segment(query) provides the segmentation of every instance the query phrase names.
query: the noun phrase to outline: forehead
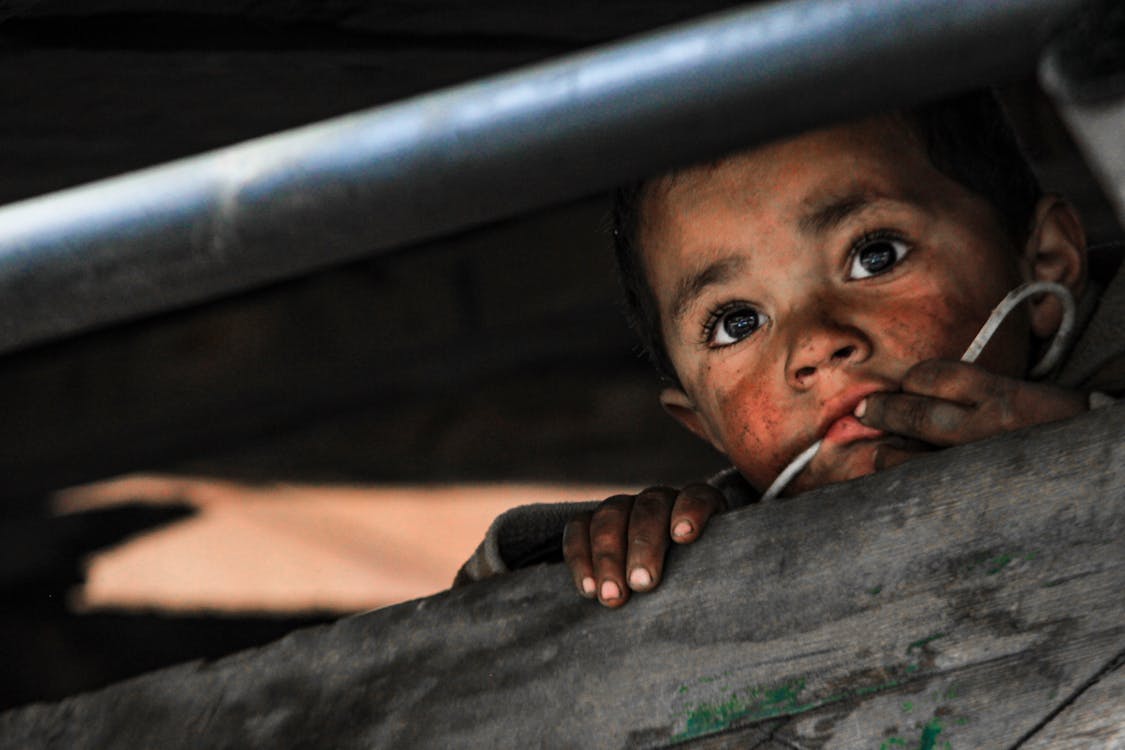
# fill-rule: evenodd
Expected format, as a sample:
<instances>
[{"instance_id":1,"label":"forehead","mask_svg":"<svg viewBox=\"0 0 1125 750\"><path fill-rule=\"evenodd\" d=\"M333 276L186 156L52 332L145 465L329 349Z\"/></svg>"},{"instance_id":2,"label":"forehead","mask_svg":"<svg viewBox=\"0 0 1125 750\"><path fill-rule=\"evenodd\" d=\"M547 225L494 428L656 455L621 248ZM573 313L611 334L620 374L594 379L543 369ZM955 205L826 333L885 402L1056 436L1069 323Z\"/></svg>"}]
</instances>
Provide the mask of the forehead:
<instances>
[{"instance_id":1,"label":"forehead","mask_svg":"<svg viewBox=\"0 0 1125 750\"><path fill-rule=\"evenodd\" d=\"M639 236L644 272L658 309L662 329L681 316L702 288L764 268L802 270L806 260L815 260L829 230L868 215L909 212L916 230L919 219L982 229L991 223L992 205L934 168L916 135L900 118L886 116L818 131L734 155L713 164L688 169L652 183L642 198Z\"/></svg>"},{"instance_id":2,"label":"forehead","mask_svg":"<svg viewBox=\"0 0 1125 750\"><path fill-rule=\"evenodd\" d=\"M752 222L758 232L793 224L813 206L862 192L903 200L923 201L928 187L950 181L932 167L914 133L896 119L884 117L815 132L734 155L716 163L684 170L654 182L646 192L642 206L641 246L660 253L669 246L691 246L721 232L731 222L743 227Z\"/></svg>"}]
</instances>

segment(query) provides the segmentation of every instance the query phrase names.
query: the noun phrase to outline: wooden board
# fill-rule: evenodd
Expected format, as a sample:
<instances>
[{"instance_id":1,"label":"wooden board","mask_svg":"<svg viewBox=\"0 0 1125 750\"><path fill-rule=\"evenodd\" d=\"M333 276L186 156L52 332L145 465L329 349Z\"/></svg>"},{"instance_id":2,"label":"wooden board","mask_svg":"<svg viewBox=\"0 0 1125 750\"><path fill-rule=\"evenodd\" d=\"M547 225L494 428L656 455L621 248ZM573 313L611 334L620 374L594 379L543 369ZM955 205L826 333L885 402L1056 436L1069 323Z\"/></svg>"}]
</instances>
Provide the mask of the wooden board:
<instances>
[{"instance_id":1,"label":"wooden board","mask_svg":"<svg viewBox=\"0 0 1125 750\"><path fill-rule=\"evenodd\" d=\"M1125 408L1118 405L1071 420L918 459L894 471L728 515L714 524L703 543L674 551L661 589L613 612L576 597L563 567L543 567L293 634L272 645L212 663L187 664L51 705L34 706L0 715L0 746L13 748L196 747L609 747L912 748L935 750L1035 747L1053 734L1120 736L1125 719L1118 671L1125 639Z\"/></svg>"}]
</instances>

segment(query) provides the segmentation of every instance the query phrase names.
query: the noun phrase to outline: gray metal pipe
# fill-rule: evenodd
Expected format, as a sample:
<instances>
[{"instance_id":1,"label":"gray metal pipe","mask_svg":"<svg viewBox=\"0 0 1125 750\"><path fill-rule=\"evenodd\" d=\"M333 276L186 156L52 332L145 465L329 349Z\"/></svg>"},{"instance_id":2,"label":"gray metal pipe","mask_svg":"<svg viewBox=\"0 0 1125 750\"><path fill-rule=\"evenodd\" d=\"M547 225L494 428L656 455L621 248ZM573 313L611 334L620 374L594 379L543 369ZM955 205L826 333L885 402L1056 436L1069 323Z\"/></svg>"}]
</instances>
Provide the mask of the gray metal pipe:
<instances>
[{"instance_id":1,"label":"gray metal pipe","mask_svg":"<svg viewBox=\"0 0 1125 750\"><path fill-rule=\"evenodd\" d=\"M169 310L607 188L616 183L816 124L886 107L908 105L973 84L1003 80L1032 69L1049 24L1079 0L800 0L732 12L545 64L0 208L0 351L7 351L117 321Z\"/></svg>"}]
</instances>

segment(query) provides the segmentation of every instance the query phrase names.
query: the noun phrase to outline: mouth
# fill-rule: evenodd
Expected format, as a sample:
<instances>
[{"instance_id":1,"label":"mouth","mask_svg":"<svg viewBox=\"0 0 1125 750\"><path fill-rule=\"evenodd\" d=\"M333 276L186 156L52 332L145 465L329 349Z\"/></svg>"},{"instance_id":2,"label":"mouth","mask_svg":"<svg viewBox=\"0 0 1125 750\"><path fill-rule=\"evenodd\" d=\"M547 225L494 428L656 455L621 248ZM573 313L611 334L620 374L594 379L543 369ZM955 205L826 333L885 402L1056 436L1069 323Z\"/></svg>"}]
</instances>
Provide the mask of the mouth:
<instances>
[{"instance_id":1,"label":"mouth","mask_svg":"<svg viewBox=\"0 0 1125 750\"><path fill-rule=\"evenodd\" d=\"M834 400L829 411L829 416L821 432L825 444L835 446L845 446L859 441L876 439L888 435L884 431L864 425L853 414L857 405L865 398L872 393L889 390L885 385L869 385L851 391Z\"/></svg>"},{"instance_id":2,"label":"mouth","mask_svg":"<svg viewBox=\"0 0 1125 750\"><path fill-rule=\"evenodd\" d=\"M857 418L852 415L848 414L832 422L824 436L824 443L839 446L847 445L862 440L875 439L887 435L883 431L861 424Z\"/></svg>"}]
</instances>

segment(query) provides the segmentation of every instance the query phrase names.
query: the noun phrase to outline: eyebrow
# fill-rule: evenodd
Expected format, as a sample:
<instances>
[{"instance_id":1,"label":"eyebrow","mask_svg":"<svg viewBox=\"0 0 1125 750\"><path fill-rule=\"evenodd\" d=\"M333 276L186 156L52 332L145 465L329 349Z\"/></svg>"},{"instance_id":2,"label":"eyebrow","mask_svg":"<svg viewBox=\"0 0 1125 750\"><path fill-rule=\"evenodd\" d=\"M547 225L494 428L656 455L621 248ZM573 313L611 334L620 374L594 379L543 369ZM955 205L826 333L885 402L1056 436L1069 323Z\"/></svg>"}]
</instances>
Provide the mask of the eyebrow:
<instances>
[{"instance_id":1,"label":"eyebrow","mask_svg":"<svg viewBox=\"0 0 1125 750\"><path fill-rule=\"evenodd\" d=\"M842 197L823 203L816 204L812 210L800 218L798 224L801 231L806 234L820 235L836 228L846 220L855 214L865 209L879 198L868 191L864 190L851 193Z\"/></svg>"},{"instance_id":2,"label":"eyebrow","mask_svg":"<svg viewBox=\"0 0 1125 750\"><path fill-rule=\"evenodd\" d=\"M700 270L682 279L676 286L676 290L672 298L671 315L674 321L681 320L691 303L700 296L705 289L711 286L723 283L736 275L741 270L745 263L745 259L737 256L729 256L710 263Z\"/></svg>"}]
</instances>

